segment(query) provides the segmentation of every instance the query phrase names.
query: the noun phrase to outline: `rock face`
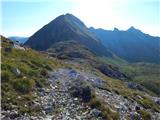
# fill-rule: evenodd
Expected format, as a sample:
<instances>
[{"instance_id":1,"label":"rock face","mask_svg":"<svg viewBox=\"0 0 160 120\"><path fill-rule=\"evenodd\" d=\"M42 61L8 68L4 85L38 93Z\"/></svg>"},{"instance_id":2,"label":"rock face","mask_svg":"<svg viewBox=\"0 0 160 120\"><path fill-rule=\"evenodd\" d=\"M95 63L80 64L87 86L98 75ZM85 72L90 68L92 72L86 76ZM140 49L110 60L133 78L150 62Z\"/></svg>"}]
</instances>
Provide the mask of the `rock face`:
<instances>
[{"instance_id":1,"label":"rock face","mask_svg":"<svg viewBox=\"0 0 160 120\"><path fill-rule=\"evenodd\" d=\"M118 79L125 80L127 79L127 76L123 73L122 73L119 71L113 68L109 65L105 64L101 65L97 68L102 72L102 73L110 77Z\"/></svg>"}]
</instances>

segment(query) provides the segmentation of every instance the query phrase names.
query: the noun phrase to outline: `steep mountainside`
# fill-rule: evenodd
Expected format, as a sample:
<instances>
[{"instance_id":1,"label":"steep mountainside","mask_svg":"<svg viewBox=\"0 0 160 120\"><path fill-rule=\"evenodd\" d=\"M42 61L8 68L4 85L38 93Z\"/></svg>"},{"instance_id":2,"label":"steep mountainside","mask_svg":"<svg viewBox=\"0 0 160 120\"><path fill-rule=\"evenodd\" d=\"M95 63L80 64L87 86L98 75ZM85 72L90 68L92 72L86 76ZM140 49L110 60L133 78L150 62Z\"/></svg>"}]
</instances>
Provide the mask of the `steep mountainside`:
<instances>
[{"instance_id":1,"label":"steep mountainside","mask_svg":"<svg viewBox=\"0 0 160 120\"><path fill-rule=\"evenodd\" d=\"M46 50L51 47L54 43L62 41L73 40L74 40L84 45L88 48L93 52L100 56L112 56L112 53L105 48L99 41L95 36L96 35L92 34L84 24L84 23L74 16L70 14L65 14L67 15L62 15L58 17L46 25L38 31L32 36L29 39L25 44L26 45L27 45L34 49L39 50Z\"/></svg>"},{"instance_id":2,"label":"steep mountainside","mask_svg":"<svg viewBox=\"0 0 160 120\"><path fill-rule=\"evenodd\" d=\"M130 62L145 62L160 63L160 37L154 37L144 33L139 30L134 28L135 27L132 27L125 31L121 31L116 28L113 31L109 30L98 29L90 28L90 31L95 34L97 35L97 36L105 46L118 56Z\"/></svg>"}]
</instances>

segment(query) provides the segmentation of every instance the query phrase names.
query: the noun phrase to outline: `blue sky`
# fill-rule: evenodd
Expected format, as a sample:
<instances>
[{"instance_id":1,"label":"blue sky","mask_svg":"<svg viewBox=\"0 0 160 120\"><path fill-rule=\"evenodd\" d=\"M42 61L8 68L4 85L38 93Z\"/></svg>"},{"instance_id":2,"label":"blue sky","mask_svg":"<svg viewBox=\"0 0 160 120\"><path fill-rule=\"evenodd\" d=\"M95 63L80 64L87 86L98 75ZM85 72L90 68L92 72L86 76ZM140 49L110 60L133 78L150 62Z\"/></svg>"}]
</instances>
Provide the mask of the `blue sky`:
<instances>
[{"instance_id":1,"label":"blue sky","mask_svg":"<svg viewBox=\"0 0 160 120\"><path fill-rule=\"evenodd\" d=\"M5 36L29 36L48 23L59 15L67 13L71 13L81 19L88 27L92 26L96 28L102 28L106 29L111 30L115 27L121 30L127 30L130 26L134 26L134 27L139 29L148 34L156 36L160 36L160 0L1 0L0 12L1 18L0 24L1 28L0 33Z\"/></svg>"}]
</instances>

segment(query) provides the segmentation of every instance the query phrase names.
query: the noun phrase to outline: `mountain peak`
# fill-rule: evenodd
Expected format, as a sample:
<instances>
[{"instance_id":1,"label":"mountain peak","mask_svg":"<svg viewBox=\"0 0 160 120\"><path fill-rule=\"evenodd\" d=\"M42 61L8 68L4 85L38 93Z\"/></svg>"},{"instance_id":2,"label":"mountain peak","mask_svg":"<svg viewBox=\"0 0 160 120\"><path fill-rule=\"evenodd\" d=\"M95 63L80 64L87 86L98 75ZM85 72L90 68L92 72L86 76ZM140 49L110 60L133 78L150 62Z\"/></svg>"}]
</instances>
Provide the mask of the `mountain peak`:
<instances>
[{"instance_id":1,"label":"mountain peak","mask_svg":"<svg viewBox=\"0 0 160 120\"><path fill-rule=\"evenodd\" d=\"M139 34L137 33L142 33L140 30L135 28L136 27L131 26L127 31L136 33Z\"/></svg>"},{"instance_id":2,"label":"mountain peak","mask_svg":"<svg viewBox=\"0 0 160 120\"><path fill-rule=\"evenodd\" d=\"M91 50L91 51L100 56L112 56L112 53L108 50L101 44L96 36L89 31L89 30L82 21L73 15L68 13L67 14L63 15L65 14L59 16L53 20L48 24L43 27L35 33L29 39L25 44L29 46L34 49L39 50L46 50L53 46L56 43L62 41L74 40L85 46Z\"/></svg>"},{"instance_id":3,"label":"mountain peak","mask_svg":"<svg viewBox=\"0 0 160 120\"><path fill-rule=\"evenodd\" d=\"M136 27L131 26L128 30L129 31L137 31L139 29L134 28Z\"/></svg>"},{"instance_id":4,"label":"mountain peak","mask_svg":"<svg viewBox=\"0 0 160 120\"><path fill-rule=\"evenodd\" d=\"M75 17L74 15L70 13L67 13L63 16L69 16L72 17L70 16Z\"/></svg>"},{"instance_id":5,"label":"mountain peak","mask_svg":"<svg viewBox=\"0 0 160 120\"><path fill-rule=\"evenodd\" d=\"M70 25L82 27L86 27L84 23L79 19L77 17L70 13L66 13L66 14L61 15L56 18L51 22L53 22L57 21L59 23L66 22L64 23L69 23Z\"/></svg>"}]
</instances>

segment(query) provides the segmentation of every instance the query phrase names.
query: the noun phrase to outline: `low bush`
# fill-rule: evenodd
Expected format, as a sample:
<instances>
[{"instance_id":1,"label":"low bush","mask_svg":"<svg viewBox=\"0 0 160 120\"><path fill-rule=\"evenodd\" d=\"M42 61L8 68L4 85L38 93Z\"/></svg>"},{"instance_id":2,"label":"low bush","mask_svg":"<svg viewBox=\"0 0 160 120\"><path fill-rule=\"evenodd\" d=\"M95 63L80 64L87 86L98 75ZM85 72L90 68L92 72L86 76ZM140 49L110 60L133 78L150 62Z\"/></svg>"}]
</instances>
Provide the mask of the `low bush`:
<instances>
[{"instance_id":1,"label":"low bush","mask_svg":"<svg viewBox=\"0 0 160 120\"><path fill-rule=\"evenodd\" d=\"M52 67L48 65L45 65L45 68L48 70L52 70Z\"/></svg>"},{"instance_id":2,"label":"low bush","mask_svg":"<svg viewBox=\"0 0 160 120\"><path fill-rule=\"evenodd\" d=\"M92 99L90 101L90 105L92 108L96 108L102 111L102 117L107 120L118 120L119 118L119 113L115 112L112 112L108 106L104 104L103 100L95 96L97 95L93 94L92 97Z\"/></svg>"},{"instance_id":3,"label":"low bush","mask_svg":"<svg viewBox=\"0 0 160 120\"><path fill-rule=\"evenodd\" d=\"M138 112L141 116L143 119L144 120L151 120L151 116L150 113L146 112L148 111L143 110L139 110Z\"/></svg>"},{"instance_id":4,"label":"low bush","mask_svg":"<svg viewBox=\"0 0 160 120\"><path fill-rule=\"evenodd\" d=\"M1 76L1 78L2 82L6 82L9 81L10 77L10 73L7 71L2 71Z\"/></svg>"},{"instance_id":5,"label":"low bush","mask_svg":"<svg viewBox=\"0 0 160 120\"><path fill-rule=\"evenodd\" d=\"M35 85L35 84L34 80L28 79L16 79L15 81L14 79L13 85L14 89L19 92L23 93L27 93L30 92Z\"/></svg>"},{"instance_id":6,"label":"low bush","mask_svg":"<svg viewBox=\"0 0 160 120\"><path fill-rule=\"evenodd\" d=\"M101 107L101 103L100 100L99 100L95 97L91 99L90 104L92 108L97 108Z\"/></svg>"},{"instance_id":7,"label":"low bush","mask_svg":"<svg viewBox=\"0 0 160 120\"><path fill-rule=\"evenodd\" d=\"M40 75L47 77L48 75L48 73L46 69L43 69L40 71Z\"/></svg>"}]
</instances>

